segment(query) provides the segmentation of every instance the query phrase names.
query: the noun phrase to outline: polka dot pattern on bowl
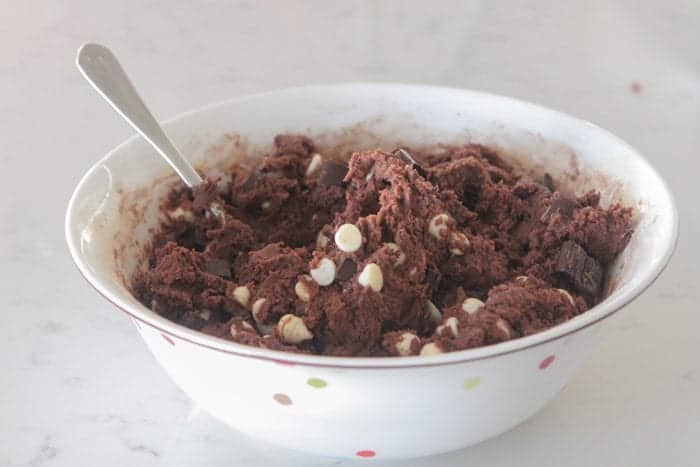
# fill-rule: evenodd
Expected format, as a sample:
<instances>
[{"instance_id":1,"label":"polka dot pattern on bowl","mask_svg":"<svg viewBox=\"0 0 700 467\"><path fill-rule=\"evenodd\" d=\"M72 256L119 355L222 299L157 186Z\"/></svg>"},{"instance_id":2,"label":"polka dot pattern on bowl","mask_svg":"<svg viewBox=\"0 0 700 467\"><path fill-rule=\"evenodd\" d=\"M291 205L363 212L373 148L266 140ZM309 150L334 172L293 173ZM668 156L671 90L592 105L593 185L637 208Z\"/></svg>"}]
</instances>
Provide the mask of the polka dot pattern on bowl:
<instances>
[{"instance_id":1,"label":"polka dot pattern on bowl","mask_svg":"<svg viewBox=\"0 0 700 467\"><path fill-rule=\"evenodd\" d=\"M327 382L322 379L314 377L307 379L307 382L308 385L318 389L323 388L327 386Z\"/></svg>"},{"instance_id":2,"label":"polka dot pattern on bowl","mask_svg":"<svg viewBox=\"0 0 700 467\"><path fill-rule=\"evenodd\" d=\"M285 394L279 393L273 395L273 399L281 405L287 406L288 405L292 405L292 401L290 397Z\"/></svg>"},{"instance_id":3,"label":"polka dot pattern on bowl","mask_svg":"<svg viewBox=\"0 0 700 467\"><path fill-rule=\"evenodd\" d=\"M479 386L481 382L481 379L477 377L473 377L465 379L462 386L464 390L472 390Z\"/></svg>"},{"instance_id":4,"label":"polka dot pattern on bowl","mask_svg":"<svg viewBox=\"0 0 700 467\"><path fill-rule=\"evenodd\" d=\"M462 381L461 389L465 391L472 391L482 385L482 378L477 376L471 376ZM294 404L291 397L283 393L275 393L271 398L281 406L290 406ZM315 389L321 389L328 386L328 382L318 377L309 377L306 381L307 385ZM553 354L544 358L538 365L539 370L544 370L548 368L554 363L556 356ZM374 450L364 449L356 452L354 457L366 459L373 458L377 455ZM282 365L295 365L295 363L281 360L276 360L273 362ZM172 345L175 345L172 339L165 334L161 334L163 338Z\"/></svg>"},{"instance_id":5,"label":"polka dot pattern on bowl","mask_svg":"<svg viewBox=\"0 0 700 467\"><path fill-rule=\"evenodd\" d=\"M544 370L551 366L555 359L555 355L550 355L544 359L540 362L539 367L540 370Z\"/></svg>"}]
</instances>

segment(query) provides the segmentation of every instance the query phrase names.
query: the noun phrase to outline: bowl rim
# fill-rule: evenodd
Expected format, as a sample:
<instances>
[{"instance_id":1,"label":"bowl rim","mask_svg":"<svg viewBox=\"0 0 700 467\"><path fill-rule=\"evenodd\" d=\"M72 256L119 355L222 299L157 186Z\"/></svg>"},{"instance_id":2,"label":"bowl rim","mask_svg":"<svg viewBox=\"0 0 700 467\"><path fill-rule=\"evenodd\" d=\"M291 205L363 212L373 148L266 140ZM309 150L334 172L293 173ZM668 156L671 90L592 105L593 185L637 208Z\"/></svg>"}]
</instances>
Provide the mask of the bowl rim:
<instances>
[{"instance_id":1,"label":"bowl rim","mask_svg":"<svg viewBox=\"0 0 700 467\"><path fill-rule=\"evenodd\" d=\"M78 243L74 242L74 219L79 194L92 175L102 167L104 163L141 138L137 133L133 135L108 152L94 164L81 178L71 196L67 207L64 226L66 239L72 260L85 280L102 296L136 321L151 327L170 339L175 338L208 349L232 355L287 364L318 367L364 369L395 369L451 365L483 360L526 350L558 340L594 325L617 312L639 296L654 282L667 266L677 246L679 229L678 209L673 195L666 182L652 165L633 147L612 133L590 122L544 106L515 98L479 91L452 87L417 84L361 82L297 86L241 96L219 101L178 114L163 121L164 126L210 110L260 98L269 98L281 94L314 90L337 91L349 91L353 89L401 89L416 92L429 92L456 93L481 97L523 107L534 111L547 113L555 118L591 128L623 147L658 180L669 201L670 208L669 221L671 225L671 236L658 263L622 295L607 298L587 311L565 322L541 332L496 344L431 356L389 357L346 357L300 354L249 346L207 335L168 320L140 303L136 306L121 300L118 294L111 293L91 271Z\"/></svg>"}]
</instances>

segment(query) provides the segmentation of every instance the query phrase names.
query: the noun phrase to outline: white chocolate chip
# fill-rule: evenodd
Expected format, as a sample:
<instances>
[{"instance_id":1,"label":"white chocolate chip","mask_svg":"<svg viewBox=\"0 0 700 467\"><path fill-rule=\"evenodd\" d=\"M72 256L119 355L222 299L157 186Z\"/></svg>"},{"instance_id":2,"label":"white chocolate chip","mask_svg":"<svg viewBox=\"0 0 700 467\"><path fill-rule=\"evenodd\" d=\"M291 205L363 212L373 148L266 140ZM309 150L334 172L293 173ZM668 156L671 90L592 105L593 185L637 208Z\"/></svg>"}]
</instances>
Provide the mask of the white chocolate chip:
<instances>
[{"instance_id":1,"label":"white chocolate chip","mask_svg":"<svg viewBox=\"0 0 700 467\"><path fill-rule=\"evenodd\" d=\"M443 352L439 345L438 344L433 342L434 343L429 343L424 345L421 350L420 352L420 356L424 356L435 355L443 353Z\"/></svg>"},{"instance_id":2,"label":"white chocolate chip","mask_svg":"<svg viewBox=\"0 0 700 467\"><path fill-rule=\"evenodd\" d=\"M406 257L405 253L403 253L403 252L399 246L399 245L393 242L387 242L383 245L393 252L398 252L399 254L398 258L397 259L394 264L394 267L398 267L405 263Z\"/></svg>"},{"instance_id":3,"label":"white chocolate chip","mask_svg":"<svg viewBox=\"0 0 700 467\"><path fill-rule=\"evenodd\" d=\"M295 284L294 291L298 298L305 302L309 302L311 298L311 291L307 285L304 280L300 280ZM305 279L312 280L311 276L305 276Z\"/></svg>"},{"instance_id":4,"label":"white chocolate chip","mask_svg":"<svg viewBox=\"0 0 700 467\"><path fill-rule=\"evenodd\" d=\"M307 177L311 175L317 171L320 167L322 163L322 157L319 153L314 153L310 161L306 171L306 175Z\"/></svg>"},{"instance_id":5,"label":"white chocolate chip","mask_svg":"<svg viewBox=\"0 0 700 467\"><path fill-rule=\"evenodd\" d=\"M445 323L437 327L436 332L437 335L443 335L445 330L449 330L452 337L457 337L459 332L458 327L459 321L454 317L449 317L445 322Z\"/></svg>"},{"instance_id":6,"label":"white chocolate chip","mask_svg":"<svg viewBox=\"0 0 700 467\"><path fill-rule=\"evenodd\" d=\"M409 272L409 276L413 276L418 272L417 267L413 267Z\"/></svg>"},{"instance_id":7,"label":"white chocolate chip","mask_svg":"<svg viewBox=\"0 0 700 467\"><path fill-rule=\"evenodd\" d=\"M442 314L440 311L432 301L428 300L425 301L426 309L428 312L429 317L434 321L437 322L441 320L442 318Z\"/></svg>"},{"instance_id":8,"label":"white chocolate chip","mask_svg":"<svg viewBox=\"0 0 700 467\"><path fill-rule=\"evenodd\" d=\"M504 320L504 319L500 318L496 321L495 325L503 334L505 337L505 339L510 339L513 335L510 325Z\"/></svg>"},{"instance_id":9,"label":"white chocolate chip","mask_svg":"<svg viewBox=\"0 0 700 467\"><path fill-rule=\"evenodd\" d=\"M317 248L322 248L326 247L329 243L329 238L321 231L320 230L317 236L316 243Z\"/></svg>"},{"instance_id":10,"label":"white chocolate chip","mask_svg":"<svg viewBox=\"0 0 700 467\"><path fill-rule=\"evenodd\" d=\"M269 324L262 323L260 315L264 305L268 300L264 298L260 298L255 301L252 306L252 315L255 321L258 332L263 335L268 335L272 333L274 326Z\"/></svg>"},{"instance_id":11,"label":"white chocolate chip","mask_svg":"<svg viewBox=\"0 0 700 467\"><path fill-rule=\"evenodd\" d=\"M575 302L573 298L568 291L567 291L563 289L554 289L556 290L567 298L571 305L575 307Z\"/></svg>"},{"instance_id":12,"label":"white chocolate chip","mask_svg":"<svg viewBox=\"0 0 700 467\"><path fill-rule=\"evenodd\" d=\"M309 330L303 320L299 317L292 314L287 314L281 317L277 325L277 330L283 341L292 344L297 344L313 338L313 334Z\"/></svg>"},{"instance_id":13,"label":"white chocolate chip","mask_svg":"<svg viewBox=\"0 0 700 467\"><path fill-rule=\"evenodd\" d=\"M360 247L362 242L362 236L360 230L353 224L346 223L340 226L337 230L334 236L334 239L339 249L345 252L350 253L357 251Z\"/></svg>"},{"instance_id":14,"label":"white chocolate chip","mask_svg":"<svg viewBox=\"0 0 700 467\"><path fill-rule=\"evenodd\" d=\"M521 275L516 277L515 280L520 283L526 283L528 280L528 276Z\"/></svg>"},{"instance_id":15,"label":"white chocolate chip","mask_svg":"<svg viewBox=\"0 0 700 467\"><path fill-rule=\"evenodd\" d=\"M462 306L462 310L469 314L474 314L485 305L481 300L474 298L468 298L463 301Z\"/></svg>"},{"instance_id":16,"label":"white chocolate chip","mask_svg":"<svg viewBox=\"0 0 700 467\"><path fill-rule=\"evenodd\" d=\"M443 213L435 216L430 220L429 225L429 231L431 235L438 239L442 239L443 233L445 233L448 228L447 223L450 219L449 215Z\"/></svg>"},{"instance_id":17,"label":"white chocolate chip","mask_svg":"<svg viewBox=\"0 0 700 467\"><path fill-rule=\"evenodd\" d=\"M364 287L369 287L375 292L380 292L383 286L383 275L381 269L377 264L373 263L368 263L364 268L360 274L358 278L358 282Z\"/></svg>"},{"instance_id":18,"label":"white chocolate chip","mask_svg":"<svg viewBox=\"0 0 700 467\"><path fill-rule=\"evenodd\" d=\"M453 232L451 235L451 246L450 251L453 255L460 256L465 255L466 249L470 247L470 242L466 235L460 232Z\"/></svg>"},{"instance_id":19,"label":"white chocolate chip","mask_svg":"<svg viewBox=\"0 0 700 467\"><path fill-rule=\"evenodd\" d=\"M207 213L207 215L210 213L215 216L223 223L225 220L225 212L218 202L212 202Z\"/></svg>"},{"instance_id":20,"label":"white chocolate chip","mask_svg":"<svg viewBox=\"0 0 700 467\"><path fill-rule=\"evenodd\" d=\"M244 307L248 305L250 298L250 291L247 286L237 286L233 291L233 298L240 304Z\"/></svg>"},{"instance_id":21,"label":"white chocolate chip","mask_svg":"<svg viewBox=\"0 0 700 467\"><path fill-rule=\"evenodd\" d=\"M397 351L400 356L407 356L413 354L412 345L414 341L418 341L418 337L412 333L406 332L401 334L400 339L396 342L395 346Z\"/></svg>"},{"instance_id":22,"label":"white chocolate chip","mask_svg":"<svg viewBox=\"0 0 700 467\"><path fill-rule=\"evenodd\" d=\"M240 322L236 321L231 324L230 329L230 333L232 337L235 337L242 333L256 333L255 329L252 325L245 321Z\"/></svg>"},{"instance_id":23,"label":"white chocolate chip","mask_svg":"<svg viewBox=\"0 0 700 467\"><path fill-rule=\"evenodd\" d=\"M335 277L335 271L336 267L334 262L328 258L322 258L319 262L317 267L310 270L310 274L314 281L318 283L321 286L328 286L334 281Z\"/></svg>"},{"instance_id":24,"label":"white chocolate chip","mask_svg":"<svg viewBox=\"0 0 700 467\"><path fill-rule=\"evenodd\" d=\"M271 205L270 201L265 201L261 204L261 208L264 210L270 209Z\"/></svg>"},{"instance_id":25,"label":"white chocolate chip","mask_svg":"<svg viewBox=\"0 0 700 467\"><path fill-rule=\"evenodd\" d=\"M189 222L193 222L195 219L193 212L188 210L185 210L181 207L177 207L177 208L169 212L168 215L171 219L176 220L183 220Z\"/></svg>"},{"instance_id":26,"label":"white chocolate chip","mask_svg":"<svg viewBox=\"0 0 700 467\"><path fill-rule=\"evenodd\" d=\"M206 309L201 311L200 311L198 315L201 318L206 321L209 321L211 317L211 311Z\"/></svg>"},{"instance_id":27,"label":"white chocolate chip","mask_svg":"<svg viewBox=\"0 0 700 467\"><path fill-rule=\"evenodd\" d=\"M373 165L372 167L368 173L365 178L366 182L369 182L374 176L375 172L375 168Z\"/></svg>"},{"instance_id":28,"label":"white chocolate chip","mask_svg":"<svg viewBox=\"0 0 700 467\"><path fill-rule=\"evenodd\" d=\"M255 318L256 323L260 323L260 314L264 305L267 301L267 299L263 298L259 298L253 303L252 308L252 313L254 320Z\"/></svg>"},{"instance_id":29,"label":"white chocolate chip","mask_svg":"<svg viewBox=\"0 0 700 467\"><path fill-rule=\"evenodd\" d=\"M260 345L263 348L271 348L269 343L270 343L273 338L272 334L265 334L267 335L263 335L261 340Z\"/></svg>"}]
</instances>

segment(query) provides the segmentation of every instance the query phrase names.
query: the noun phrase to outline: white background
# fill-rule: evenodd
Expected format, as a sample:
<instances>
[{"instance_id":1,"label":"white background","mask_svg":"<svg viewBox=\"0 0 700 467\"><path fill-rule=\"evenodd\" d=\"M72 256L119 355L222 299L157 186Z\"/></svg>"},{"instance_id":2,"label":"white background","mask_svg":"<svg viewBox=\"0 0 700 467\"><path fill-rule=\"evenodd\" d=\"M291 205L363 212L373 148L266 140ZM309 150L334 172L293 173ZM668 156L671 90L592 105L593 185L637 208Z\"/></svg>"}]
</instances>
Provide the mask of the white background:
<instances>
[{"instance_id":1,"label":"white background","mask_svg":"<svg viewBox=\"0 0 700 467\"><path fill-rule=\"evenodd\" d=\"M700 466L700 345L698 215L700 164L700 3L659 1L511 1L424 2L420 1L240 1L236 2L51 0L42 2L0 0L0 462L0 466L180 466L345 465L348 461L311 458L248 440L197 410L156 365L128 319L91 290L71 263L63 237L62 221L69 194L87 167L132 132L83 81L73 65L74 52L83 41L100 41L113 48L157 115L163 118L215 100L292 85L359 80L418 82L473 88L535 101L591 120L628 140L652 161L675 191L681 215L681 239L675 258L661 279L627 310L610 319L601 345L563 393L536 417L511 432L475 447L435 458L386 465L447 466L467 465L582 466Z\"/></svg>"}]
</instances>

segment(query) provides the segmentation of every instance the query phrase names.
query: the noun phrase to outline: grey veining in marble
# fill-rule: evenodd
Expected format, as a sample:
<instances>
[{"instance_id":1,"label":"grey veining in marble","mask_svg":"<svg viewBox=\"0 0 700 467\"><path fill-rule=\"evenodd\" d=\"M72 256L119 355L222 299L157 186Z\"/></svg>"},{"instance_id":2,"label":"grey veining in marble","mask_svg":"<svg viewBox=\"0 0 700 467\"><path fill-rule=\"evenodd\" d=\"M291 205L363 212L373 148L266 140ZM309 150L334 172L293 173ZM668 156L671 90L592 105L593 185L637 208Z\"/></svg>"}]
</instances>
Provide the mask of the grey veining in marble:
<instances>
[{"instance_id":1,"label":"grey veining in marble","mask_svg":"<svg viewBox=\"0 0 700 467\"><path fill-rule=\"evenodd\" d=\"M3 172L0 199L0 466L292 466L348 465L347 461L313 458L250 441L197 410L157 366L127 320L85 284L70 261L63 239L62 217L73 185L96 159L132 133L94 96L72 63L77 46L88 40L109 44L117 52L158 116L164 117L220 99L292 85L359 80L422 82L480 89L535 101L588 119L615 132L645 153L675 190L681 214L681 238L676 256L663 277L632 307L611 319L602 343L570 385L543 412L514 431L470 449L430 459L374 465L454 466L463 465L700 466L700 311L700 247L700 218L696 204L700 196L700 3L690 0L673 2L624 0L579 2L545 1L490 2L484 1L205 1L20 1L0 0L0 168Z\"/></svg>"}]
</instances>

